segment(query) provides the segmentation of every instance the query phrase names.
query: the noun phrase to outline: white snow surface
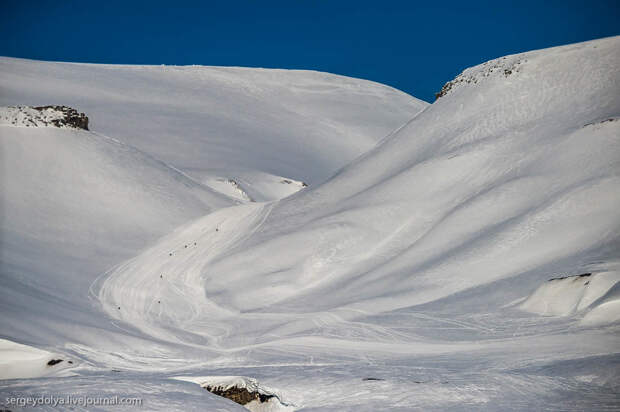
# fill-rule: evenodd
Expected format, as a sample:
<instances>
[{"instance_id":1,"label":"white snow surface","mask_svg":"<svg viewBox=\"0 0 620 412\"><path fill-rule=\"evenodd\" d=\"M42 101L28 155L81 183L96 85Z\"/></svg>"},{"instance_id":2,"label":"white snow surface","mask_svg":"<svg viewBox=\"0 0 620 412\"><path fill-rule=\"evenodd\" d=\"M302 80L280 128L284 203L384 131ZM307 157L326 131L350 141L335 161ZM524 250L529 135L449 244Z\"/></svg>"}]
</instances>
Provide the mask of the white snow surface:
<instances>
[{"instance_id":1,"label":"white snow surface","mask_svg":"<svg viewBox=\"0 0 620 412\"><path fill-rule=\"evenodd\" d=\"M244 202L267 202L282 199L295 193L307 187L306 182L298 181L293 179L257 171L248 172L246 171L230 171L228 177L208 175L201 181L206 185L239 201Z\"/></svg>"},{"instance_id":2,"label":"white snow surface","mask_svg":"<svg viewBox=\"0 0 620 412\"><path fill-rule=\"evenodd\" d=\"M334 160L299 162L287 149L278 154L305 169L300 174L274 160L274 167L244 166L221 153L221 164L211 168L200 164L200 151L167 151L171 143L145 137L143 113L179 113L156 98L156 107L126 110L125 117L137 116L131 130L107 123L115 116L102 114L107 134L134 146L141 165L163 155L158 173L186 182L156 191L160 195L179 190L166 201L149 192L155 171L138 174L145 182L104 179L142 188L156 199L126 202L125 195L96 197L115 199L112 210L125 210L132 222L143 210L153 210L153 233L167 234L155 241L142 235L122 253L89 244L88 219L72 233L64 195L35 188L52 184L40 173L20 185L18 175L31 173L17 155L24 142L30 157L38 142L51 135L71 151L85 139L109 139L97 134L64 130L24 128L12 140L14 179L3 179L2 194L18 218L4 219L3 235L2 334L9 339L61 353L76 362L72 377L4 381L2 395L41 393L122 393L142 397L150 410L244 410L238 405L214 396L198 386L204 377L250 377L283 395L298 410L599 410L620 408L619 290L620 242L620 36L505 57L467 70L445 95L419 113L410 109L410 120L323 183ZM221 93L241 114L246 91L259 89L270 108L269 89L254 84L271 72L273 84L320 103L322 93L333 116L339 116L330 94L315 82L324 75L340 91L360 82L311 72L305 90L279 72L208 68L170 68L75 65L3 59L0 65L14 79L26 71L43 90L58 91L47 79L60 71L85 104L90 98L83 72L98 73L109 85L126 76L143 86L169 75L186 84L217 74L243 83L240 94ZM281 200L265 195L264 202L218 195L208 187L212 177L234 179L249 197L239 170L310 182L310 186ZM96 217L94 227L132 228L127 221L80 201L74 207ZM257 158L282 142L276 139L250 145ZM574 280L551 280L566 274L592 273L589 286ZM43 216L49 209L66 221L60 232ZM382 94L389 110L402 104L400 93ZM157 222L161 214L182 223L173 232ZM85 152L106 153L121 167L120 154L97 146ZM209 121L189 118L177 127L208 127ZM377 110L363 125L394 118ZM264 130L264 121L247 118L247 130ZM78 237L68 246L53 244L60 234ZM30 261L30 237L43 244ZM46 207L19 208L40 196ZM93 178L113 172L82 167ZM313 135L304 144L319 147L326 142ZM197 147L210 147L212 140L189 139ZM94 250L108 251L110 259L104 262ZM342 117L358 120L350 106ZM122 235L111 243L116 247L131 236ZM88 273L80 283L78 266ZM138 254L136 244L151 244ZM89 301L84 294L86 282L90 285ZM36 161L53 150L41 150ZM196 196L196 211L188 206ZM346 135L347 125L336 128Z\"/></svg>"},{"instance_id":3,"label":"white snow surface","mask_svg":"<svg viewBox=\"0 0 620 412\"><path fill-rule=\"evenodd\" d=\"M605 272L587 276L573 276L550 280L542 285L524 302L520 306L520 308L527 311L544 315L567 316L583 310L587 308L599 299L605 296L606 293L620 281L620 272Z\"/></svg>"},{"instance_id":4,"label":"white snow surface","mask_svg":"<svg viewBox=\"0 0 620 412\"><path fill-rule=\"evenodd\" d=\"M312 71L193 66L140 66L45 62L11 58L0 58L0 106L61 104L72 107L88 116L90 129L116 138L184 171L201 177L208 173L223 177L231 170L258 171L315 184L324 180L355 157L373 147L377 141L411 118L429 104L392 88L368 81Z\"/></svg>"},{"instance_id":5,"label":"white snow surface","mask_svg":"<svg viewBox=\"0 0 620 412\"><path fill-rule=\"evenodd\" d=\"M71 365L66 362L62 362L52 365L48 365L48 362L56 359L52 353L29 346L20 344L4 339L0 339L0 380L23 378L29 378L53 375L62 376Z\"/></svg>"},{"instance_id":6,"label":"white snow surface","mask_svg":"<svg viewBox=\"0 0 620 412\"><path fill-rule=\"evenodd\" d=\"M291 195L307 187L307 183L258 171L230 171L228 177L222 176L216 176L209 174L200 179L205 185L242 203L251 202L267 202L282 199Z\"/></svg>"}]
</instances>

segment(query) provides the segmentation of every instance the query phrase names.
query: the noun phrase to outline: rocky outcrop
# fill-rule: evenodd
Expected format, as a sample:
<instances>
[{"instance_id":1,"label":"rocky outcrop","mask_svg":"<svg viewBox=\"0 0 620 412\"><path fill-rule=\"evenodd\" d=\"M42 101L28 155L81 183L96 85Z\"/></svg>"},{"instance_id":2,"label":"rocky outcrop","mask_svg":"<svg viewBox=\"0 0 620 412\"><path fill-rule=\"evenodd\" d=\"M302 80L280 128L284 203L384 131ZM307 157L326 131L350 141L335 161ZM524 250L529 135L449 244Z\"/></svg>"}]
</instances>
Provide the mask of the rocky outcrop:
<instances>
[{"instance_id":1,"label":"rocky outcrop","mask_svg":"<svg viewBox=\"0 0 620 412\"><path fill-rule=\"evenodd\" d=\"M0 124L22 127L47 127L70 128L76 129L89 130L89 120L87 116L68 106L58 105L50 106L20 106L0 107Z\"/></svg>"},{"instance_id":2,"label":"rocky outcrop","mask_svg":"<svg viewBox=\"0 0 620 412\"><path fill-rule=\"evenodd\" d=\"M228 388L217 386L204 386L208 391L216 395L224 397L242 405L245 405L253 401L257 401L261 403L267 402L269 399L274 398L274 395L264 394L257 391L251 391L244 387L233 386Z\"/></svg>"},{"instance_id":3,"label":"rocky outcrop","mask_svg":"<svg viewBox=\"0 0 620 412\"><path fill-rule=\"evenodd\" d=\"M78 112L77 110L67 106L40 106L32 108L35 110L42 111L48 110L52 110L63 114L63 118L53 119L50 121L54 126L59 127L63 126L86 130L89 130L88 126L89 120L87 116L83 113Z\"/></svg>"},{"instance_id":4,"label":"rocky outcrop","mask_svg":"<svg viewBox=\"0 0 620 412\"><path fill-rule=\"evenodd\" d=\"M454 79L446 83L439 92L434 95L436 100L448 94L459 86L470 84L476 84L486 78L497 76L507 77L520 71L520 66L525 60L518 56L508 56L486 62L480 65L468 69L459 75Z\"/></svg>"}]
</instances>

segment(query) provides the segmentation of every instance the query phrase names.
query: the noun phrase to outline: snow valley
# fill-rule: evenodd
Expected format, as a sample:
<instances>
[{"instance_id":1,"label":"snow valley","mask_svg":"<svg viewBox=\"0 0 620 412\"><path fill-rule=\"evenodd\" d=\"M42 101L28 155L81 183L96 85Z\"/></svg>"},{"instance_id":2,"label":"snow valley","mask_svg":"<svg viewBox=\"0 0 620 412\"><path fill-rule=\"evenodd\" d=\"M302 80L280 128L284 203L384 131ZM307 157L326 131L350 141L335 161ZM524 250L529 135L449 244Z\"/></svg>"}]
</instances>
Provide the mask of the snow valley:
<instances>
[{"instance_id":1,"label":"snow valley","mask_svg":"<svg viewBox=\"0 0 620 412\"><path fill-rule=\"evenodd\" d=\"M620 37L501 57L468 69L443 87L432 105L377 83L317 72L189 66L130 66L57 63L0 58L1 231L0 404L10 397L114 394L141 401L150 410L539 410L598 410L620 408Z\"/></svg>"}]
</instances>

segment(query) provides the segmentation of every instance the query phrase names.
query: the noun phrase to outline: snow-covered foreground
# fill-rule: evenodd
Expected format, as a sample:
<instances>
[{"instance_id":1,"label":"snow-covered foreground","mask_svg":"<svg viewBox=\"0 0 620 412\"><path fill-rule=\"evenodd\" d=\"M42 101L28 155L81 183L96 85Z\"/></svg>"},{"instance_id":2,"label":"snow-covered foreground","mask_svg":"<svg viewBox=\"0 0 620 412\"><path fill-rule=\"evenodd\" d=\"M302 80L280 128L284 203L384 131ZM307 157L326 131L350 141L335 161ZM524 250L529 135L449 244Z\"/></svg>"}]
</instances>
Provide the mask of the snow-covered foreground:
<instances>
[{"instance_id":1,"label":"snow-covered foreground","mask_svg":"<svg viewBox=\"0 0 620 412\"><path fill-rule=\"evenodd\" d=\"M114 140L117 152L108 148L109 138L82 131L4 127L2 138L11 150L13 176L2 197L17 218L3 219L3 239L3 337L52 351L75 364L44 379L3 381L2 394L101 396L105 393L141 397L148 409L243 410L240 406L203 390L198 385L252 387L262 394L277 394L277 402L247 405L255 410L599 410L620 408L620 36L501 58L467 70L442 90L442 97L322 184L321 161L300 164L300 175L276 160L272 168L256 167L249 173L232 160L229 169L213 172L195 165L199 153L167 153L159 139L149 155ZM135 154L144 182L128 182L130 190L143 187L146 200L117 197L109 208L100 205L108 196L75 204L93 217L75 220L117 233L115 246L131 239L151 246L129 258L99 245L111 257L103 263L87 240L94 232L67 222L56 232L45 214L54 209L53 221L71 218L69 194L89 192L66 177L63 194L36 190L36 182L50 184L41 174L32 175L18 155L33 152L36 141L49 138L54 146L66 147L76 162L94 151L101 162L114 162L112 171L87 158L80 172L92 179L124 168L124 150ZM100 277L87 276L89 293L78 283L77 269L69 276L60 270L71 249L90 275L96 267ZM155 242L132 223L152 207L153 233L167 234ZM288 197L277 185L286 179L309 180L310 186ZM221 69L223 74L248 75L248 86L268 72ZM82 311L70 328L67 319L74 311L47 313L49 309L75 305ZM29 256L27 241L36 242L38 268L22 262ZM67 249L50 241L63 236L78 239ZM176 76L197 79L192 68L174 68ZM6 59L4 67L22 64L35 71L36 63ZM387 122L392 115L378 111L367 121ZM91 140L98 146L75 154L73 148ZM331 112L336 118L356 112L354 106ZM396 94L384 108L398 107L403 96ZM333 84L352 85L357 81L333 77ZM277 86L294 92L297 88L284 80ZM166 163L151 164L158 155L167 155ZM69 173L43 164L41 170ZM313 83L304 93L324 90ZM111 66L88 66L97 70L113 70ZM147 142L139 132L133 144ZM307 145L323 144L309 136ZM17 173L30 177L24 184Z\"/></svg>"}]
</instances>

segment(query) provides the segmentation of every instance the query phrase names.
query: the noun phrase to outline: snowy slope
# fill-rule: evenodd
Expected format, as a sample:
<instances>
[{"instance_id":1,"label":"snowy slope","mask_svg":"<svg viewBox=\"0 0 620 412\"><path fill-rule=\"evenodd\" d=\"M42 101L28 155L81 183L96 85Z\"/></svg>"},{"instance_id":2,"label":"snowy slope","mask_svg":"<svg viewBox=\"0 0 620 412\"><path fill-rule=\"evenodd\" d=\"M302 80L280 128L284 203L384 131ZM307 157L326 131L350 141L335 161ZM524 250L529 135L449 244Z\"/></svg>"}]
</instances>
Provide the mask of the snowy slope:
<instances>
[{"instance_id":1,"label":"snowy slope","mask_svg":"<svg viewBox=\"0 0 620 412\"><path fill-rule=\"evenodd\" d=\"M438 101L324 184L271 204L248 205L219 211L183 228L117 269L99 285L99 297L107 314L149 336L172 343L205 348L220 355L217 361L240 369L245 363L332 362L400 357L404 365L432 356L465 372L475 370L484 393L460 400L496 409L540 407L553 400L564 408L580 407L567 401L585 378L574 377L575 387L560 387L553 377L534 378L556 362L597 355L612 356L617 352L617 325L602 330L579 329L578 318L545 318L526 314L517 306L544 282L562 273L604 272L617 280L620 220L620 37L510 56L466 70ZM273 379L296 394L295 404L336 407L325 393L308 396L289 378ZM589 307L597 320L580 325L598 325L616 321L618 307L613 296L600 305L594 301ZM439 410L455 405L463 388L459 384L429 398ZM469 362L488 362L493 371L520 371L514 382L490 383L496 378ZM616 397L604 386L587 387L601 407ZM154 290L143 293L158 272L166 275ZM350 384L343 380L328 390L337 392ZM542 386L550 393L546 402L536 391ZM596 373L609 374L608 366L596 364ZM389 398L392 406L402 405L397 398ZM608 383L618 387L617 373ZM371 405L367 399L349 405ZM399 392L396 384L382 390ZM184 244L197 245L186 250Z\"/></svg>"},{"instance_id":2,"label":"snowy slope","mask_svg":"<svg viewBox=\"0 0 620 412\"><path fill-rule=\"evenodd\" d=\"M321 292L320 306L327 309L347 305L365 309L384 310L429 302L470 287L521 274L559 262L575 273L593 261L612 259L620 222L618 180L620 153L618 138L620 103L618 96L617 40L613 39L510 57L521 61L520 72L507 76L503 72L485 79L484 66L469 70L484 79L474 86L457 89L436 103L372 151L353 163L324 185L279 202L248 240L216 259L217 263L203 268L206 290L221 304L235 310L257 309L289 299L296 309L316 309L315 293ZM553 277L541 269L539 280ZM234 277L217 273L235 273ZM272 293L275 284L280 292Z\"/></svg>"},{"instance_id":3,"label":"snowy slope","mask_svg":"<svg viewBox=\"0 0 620 412\"><path fill-rule=\"evenodd\" d=\"M136 66L83 64L44 62L0 57L0 105L26 105L65 104L89 115L91 130L116 138L199 178L209 175L231 177L229 171L258 171L314 184L324 180L355 157L371 148L380 139L424 108L428 104L392 88L372 82L312 71L233 68L194 66Z\"/></svg>"},{"instance_id":4,"label":"snowy slope","mask_svg":"<svg viewBox=\"0 0 620 412\"><path fill-rule=\"evenodd\" d=\"M0 181L1 231L0 257L2 284L0 290L1 328L3 336L41 345L66 341L69 335L78 335L82 332L65 327L85 321L92 323L101 320L88 298L89 287L96 277L113 265L136 254L148 244L182 223L220 208L233 205L235 201L209 189L161 162L119 141L84 130L49 127L23 127L33 119L27 117L23 123L0 124L0 148L2 155L2 177ZM11 111L0 107L0 113Z\"/></svg>"},{"instance_id":5,"label":"snowy slope","mask_svg":"<svg viewBox=\"0 0 620 412\"><path fill-rule=\"evenodd\" d=\"M17 270L9 283L22 285L22 298L2 307L8 338L52 350L75 362L74 377L5 381L1 395L37 393L119 393L143 397L149 410L239 410L239 405L216 398L195 384L228 387L235 376L277 392L295 410L367 411L386 410L617 410L620 391L619 323L620 216L620 36L501 58L469 69L443 89L439 99L357 159L322 184L315 184L338 168L326 151L346 158L338 147L317 145L320 160L301 161L287 145L272 163L262 156L281 143L276 134L248 147L257 148L251 167L246 183L239 172L249 169L241 161L213 167L197 164L198 152L172 151L163 131L153 137L153 152L207 184L218 178L234 179L240 188L276 175L310 182L310 186L280 201L254 202L219 209L183 224L103 274L90 285L93 306L87 307L78 276L39 276L22 283ZM131 91L147 80L174 78L178 93L199 100L189 84L243 84L238 93L221 93L243 108L279 107L280 98L292 108L295 92L313 107L315 119L348 118L352 123L333 128L360 137L392 114L364 112L371 104L329 115L337 96L356 96L356 81L319 74L308 75L306 89L297 85L296 73L206 68L151 68L47 64L48 75L31 62L4 58L18 82L17 65L38 80L71 71L79 87L68 87L69 93L87 90L86 69L113 90L120 80ZM224 146L191 131L208 124L188 114L187 123L170 123L186 129L192 146L218 150ZM144 100L164 92L144 88L134 99L144 105L136 113L135 144L145 145ZM24 309L33 306L45 309L65 305L85 309L69 328L61 310L53 315ZM548 280L570 274L593 273L590 285ZM109 122L119 113L102 103L101 115L115 137L125 133ZM248 130L266 131L268 122L257 113L246 118ZM258 90L270 74L272 83L292 92ZM61 296L51 282L66 282L61 290L77 290L77 296ZM243 105L258 94L266 99L265 106ZM296 174L282 161L287 159L309 173ZM38 90L64 93L49 81ZM310 145L329 135L320 126ZM17 310L30 314L20 329ZM319 79L337 88L338 93L319 87ZM17 160L12 166L25 174L30 170ZM63 135L98 136L63 129ZM43 288L52 288L52 298L41 297ZM248 84L232 77L251 74ZM169 211L171 199L156 211ZM293 121L282 111L283 126ZM85 256L86 250L75 249L75 256ZM34 233L24 222L25 234Z\"/></svg>"},{"instance_id":6,"label":"snowy slope","mask_svg":"<svg viewBox=\"0 0 620 412\"><path fill-rule=\"evenodd\" d=\"M250 201L227 181L237 179L256 201L273 200L290 195L304 186L292 176L321 180L428 105L389 87L370 82L315 72L228 68L120 66L50 63L0 57L0 111L0 151L2 155L0 249L0 311L1 337L50 350L76 362L70 369L106 365L117 362L125 355L79 355L103 344L106 351L139 351L147 348L170 354L172 349L152 340L142 340L111 322L97 305L90 286L111 267L136 254L152 241L185 222L240 201ZM8 377L56 374L65 368L48 367L42 355L23 372L27 365L15 351L4 351L0 357ZM54 108L14 107L22 105L70 105L87 115L91 132L64 129L65 114ZM224 187L208 184L224 176Z\"/></svg>"},{"instance_id":7,"label":"snowy slope","mask_svg":"<svg viewBox=\"0 0 620 412\"><path fill-rule=\"evenodd\" d=\"M485 65L468 70L481 79L479 83L454 89L375 149L349 166L324 185L279 203L259 230L234 253L230 252L214 266L205 268L205 273L235 273L235 279L210 276L204 286L221 304L244 310L259 308L291 298L293 307L316 310L316 293L321 295L320 305L327 309L345 305L366 310L386 310L429 302L465 289L539 269L539 281L552 277L541 269L557 262L576 273L592 262L612 259L617 248L620 219L619 163L620 159L619 124L620 104L617 39L526 54L506 59L521 61L519 72L487 75ZM248 295L238 295L236 281L254 286ZM273 281L284 293L268 294ZM271 280L262 287L265 277Z\"/></svg>"},{"instance_id":8,"label":"snowy slope","mask_svg":"<svg viewBox=\"0 0 620 412\"><path fill-rule=\"evenodd\" d=\"M302 186L281 183L292 175L322 179L428 105L399 91L375 83L322 73L299 71L197 67L122 66L54 63L0 57L0 104L11 105L0 110L0 141L3 158L2 188L2 275L5 279L2 295L4 336L41 344L67 340L67 328L27 328L24 317L38 325L51 322L42 314L59 313L60 323L71 322L77 317L90 324L102 322L88 299L88 288L97 276L136 253L157 238L182 223L219 208L251 200L271 200L292 194ZM88 115L91 133L55 129L53 123L63 115L51 109L39 110L14 105L67 104ZM252 198L246 197L227 181L237 179ZM50 300L50 305L32 305L27 297ZM225 175L224 186L210 184ZM70 333L79 342L80 330Z\"/></svg>"}]
</instances>

